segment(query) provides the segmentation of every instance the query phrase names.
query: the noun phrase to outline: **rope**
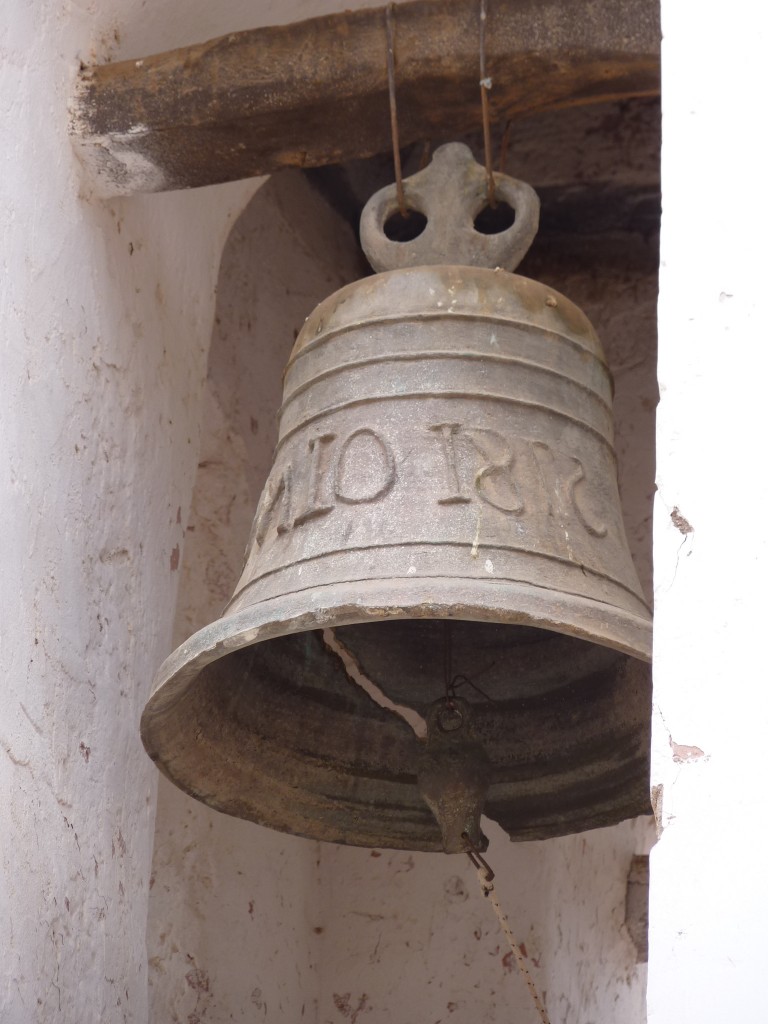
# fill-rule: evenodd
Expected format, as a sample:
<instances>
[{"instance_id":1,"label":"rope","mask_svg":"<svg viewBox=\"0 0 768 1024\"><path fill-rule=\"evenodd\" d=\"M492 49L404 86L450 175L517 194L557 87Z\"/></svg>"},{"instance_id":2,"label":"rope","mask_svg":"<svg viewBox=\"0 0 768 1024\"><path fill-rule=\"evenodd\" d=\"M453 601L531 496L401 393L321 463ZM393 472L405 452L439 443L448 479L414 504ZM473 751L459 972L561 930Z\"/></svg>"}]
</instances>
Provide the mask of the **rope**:
<instances>
[{"instance_id":1,"label":"rope","mask_svg":"<svg viewBox=\"0 0 768 1024\"><path fill-rule=\"evenodd\" d=\"M514 938L507 919L499 904L497 895L492 882L488 880L485 868L481 867L477 871L477 876L484 895L489 898L514 957L518 968L526 983L529 992L537 1011L541 1024L551 1024L546 1010L539 996L521 950Z\"/></svg>"}]
</instances>

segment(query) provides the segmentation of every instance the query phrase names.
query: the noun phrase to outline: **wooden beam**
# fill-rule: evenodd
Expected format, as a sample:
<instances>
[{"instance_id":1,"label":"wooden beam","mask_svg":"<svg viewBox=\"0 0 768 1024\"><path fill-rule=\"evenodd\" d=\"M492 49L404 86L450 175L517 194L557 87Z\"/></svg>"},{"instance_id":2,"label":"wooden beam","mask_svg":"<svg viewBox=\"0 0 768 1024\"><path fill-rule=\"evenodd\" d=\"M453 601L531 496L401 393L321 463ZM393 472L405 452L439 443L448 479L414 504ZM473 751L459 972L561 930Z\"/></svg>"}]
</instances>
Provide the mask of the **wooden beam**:
<instances>
[{"instance_id":1,"label":"wooden beam","mask_svg":"<svg viewBox=\"0 0 768 1024\"><path fill-rule=\"evenodd\" d=\"M322 166L391 149L387 87L384 7L336 14L296 23L236 33L197 45L140 59L87 68L81 73L73 103L71 134L98 192L105 196L203 186L269 173L286 166ZM489 0L487 30L487 71L494 83L490 96L495 123L546 109L658 93L660 34L658 4L653 0ZM417 0L395 7L396 76L401 144L479 129L479 3L471 0Z\"/></svg>"}]
</instances>

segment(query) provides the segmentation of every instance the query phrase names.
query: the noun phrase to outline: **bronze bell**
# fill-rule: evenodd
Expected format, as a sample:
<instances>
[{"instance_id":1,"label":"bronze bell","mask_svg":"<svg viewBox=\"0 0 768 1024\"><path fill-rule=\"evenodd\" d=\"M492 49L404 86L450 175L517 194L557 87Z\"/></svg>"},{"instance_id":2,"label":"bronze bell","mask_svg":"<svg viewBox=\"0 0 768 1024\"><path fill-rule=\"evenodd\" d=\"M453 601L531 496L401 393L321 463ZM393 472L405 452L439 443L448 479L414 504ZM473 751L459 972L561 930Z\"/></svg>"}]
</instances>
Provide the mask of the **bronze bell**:
<instances>
[{"instance_id":1,"label":"bronze bell","mask_svg":"<svg viewBox=\"0 0 768 1024\"><path fill-rule=\"evenodd\" d=\"M367 203L360 230L365 251L377 273L330 295L307 320L286 367L278 446L256 514L242 577L223 616L188 639L162 666L141 721L148 753L173 783L214 808L279 830L346 844L432 851L483 848L480 812L496 820L516 840L538 839L603 826L648 811L651 618L628 550L618 494L611 408L613 387L598 338L583 312L551 288L511 273L531 243L538 225L538 199L528 185L497 175L497 196L515 211L513 226L492 236L475 231L472 221L486 202L484 173L463 145L439 148L430 166L406 181L408 204L428 218L422 234L406 243L388 239L385 227L397 207L394 188L384 189ZM416 711L428 721L426 742L390 707L387 701Z\"/></svg>"}]
</instances>

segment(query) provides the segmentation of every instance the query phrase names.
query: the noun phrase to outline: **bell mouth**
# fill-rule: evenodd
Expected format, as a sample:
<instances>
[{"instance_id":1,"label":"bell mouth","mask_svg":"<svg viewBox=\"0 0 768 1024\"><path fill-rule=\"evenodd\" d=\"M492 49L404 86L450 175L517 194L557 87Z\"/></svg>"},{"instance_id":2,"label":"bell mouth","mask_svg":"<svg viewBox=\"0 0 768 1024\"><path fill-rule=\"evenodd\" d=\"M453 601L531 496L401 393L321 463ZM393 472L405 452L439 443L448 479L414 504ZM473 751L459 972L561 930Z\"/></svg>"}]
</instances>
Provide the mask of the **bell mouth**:
<instances>
[{"instance_id":1,"label":"bell mouth","mask_svg":"<svg viewBox=\"0 0 768 1024\"><path fill-rule=\"evenodd\" d=\"M440 833L415 784L423 745L402 717L378 705L349 675L340 657L323 642L323 630L330 629L391 700L422 710L445 691L443 622L451 621L453 673L471 680L457 691L474 706L479 730L494 767L486 810L515 840L540 839L608 825L649 811L647 724L650 712L649 621L617 609L526 585L467 585L457 607L455 581L379 580L369 589L339 584L256 603L205 627L180 647L161 668L142 718L142 737L149 755L177 786L216 809L289 833L350 845L441 851ZM472 656L478 666L464 664Z\"/></svg>"}]
</instances>

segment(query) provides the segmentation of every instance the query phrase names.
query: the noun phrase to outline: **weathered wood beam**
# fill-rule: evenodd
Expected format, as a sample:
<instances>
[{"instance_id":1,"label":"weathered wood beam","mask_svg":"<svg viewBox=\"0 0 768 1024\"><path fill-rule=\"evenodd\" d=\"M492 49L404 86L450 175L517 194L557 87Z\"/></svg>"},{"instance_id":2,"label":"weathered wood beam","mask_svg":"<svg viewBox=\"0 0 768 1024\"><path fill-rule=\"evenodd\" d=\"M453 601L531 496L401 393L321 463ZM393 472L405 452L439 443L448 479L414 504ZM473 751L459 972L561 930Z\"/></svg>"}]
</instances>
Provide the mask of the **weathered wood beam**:
<instances>
[{"instance_id":1,"label":"weathered wood beam","mask_svg":"<svg viewBox=\"0 0 768 1024\"><path fill-rule=\"evenodd\" d=\"M391 148L387 86L384 7L337 14L291 24L236 33L201 44L136 60L87 68L80 75L72 111L71 135L99 191L103 196L189 188L269 173L285 166L318 166L371 155ZM627 97L654 95L659 91L660 26L657 0L490 0L486 33L487 71L493 81L490 103L497 121L547 109ZM468 0L418 0L398 5L395 12L396 75L401 144L479 128L479 3Z\"/></svg>"}]
</instances>

